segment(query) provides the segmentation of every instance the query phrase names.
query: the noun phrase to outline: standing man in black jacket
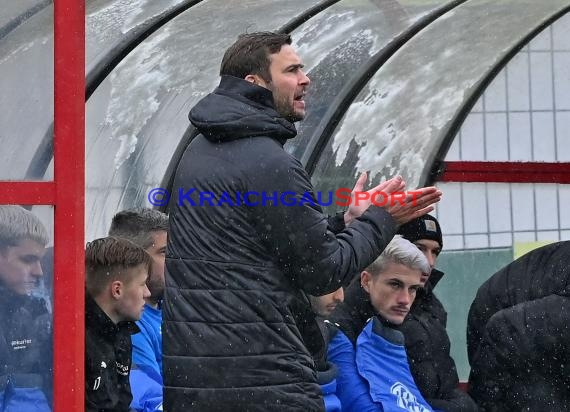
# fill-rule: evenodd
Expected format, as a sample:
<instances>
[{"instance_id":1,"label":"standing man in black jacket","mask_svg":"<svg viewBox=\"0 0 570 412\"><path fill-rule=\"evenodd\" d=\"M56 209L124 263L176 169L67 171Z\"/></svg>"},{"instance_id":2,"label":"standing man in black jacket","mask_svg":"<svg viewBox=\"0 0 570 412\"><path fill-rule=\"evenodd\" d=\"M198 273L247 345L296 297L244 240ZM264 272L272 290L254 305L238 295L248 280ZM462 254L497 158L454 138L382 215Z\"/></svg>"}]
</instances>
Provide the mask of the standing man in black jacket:
<instances>
[{"instance_id":1,"label":"standing man in black jacket","mask_svg":"<svg viewBox=\"0 0 570 412\"><path fill-rule=\"evenodd\" d=\"M166 263L167 267L163 328L165 411L320 411L324 408L311 355L304 342L305 336L319 329L310 321L311 308L303 292L319 296L335 291L376 258L393 236L398 225L428 212L442 194L434 188L422 189L416 203L408 196L405 202L383 207L370 206L370 201L361 202L335 221L327 219L317 202L309 177L298 160L283 150L284 142L296 135L295 122L303 119L305 112L304 96L310 83L288 34L266 33L243 34L225 53L220 70L221 84L190 111L189 119L200 133L188 147L177 170L174 182ZM390 193L405 189L401 178L394 178L373 189ZM363 175L355 188L361 191L366 179Z\"/></svg>"},{"instance_id":2,"label":"standing man in black jacket","mask_svg":"<svg viewBox=\"0 0 570 412\"><path fill-rule=\"evenodd\" d=\"M442 304L435 294L434 289L445 273L435 269L437 259L443 247L442 233L438 220L432 216L427 214L400 226L398 233L418 247L426 257L430 265L431 273L423 274L421 280L423 287L416 293L416 298L406 319L400 327L400 331L404 334L406 351L411 371L415 382L424 397L433 408L448 412L469 412L478 410L477 406L468 394L458 388L459 381L454 360L450 354L450 341L446 330L447 314Z\"/></svg>"},{"instance_id":3,"label":"standing man in black jacket","mask_svg":"<svg viewBox=\"0 0 570 412\"><path fill-rule=\"evenodd\" d=\"M85 254L86 269L85 322L85 412L129 412L132 398L129 380L132 350L131 335L140 331L134 321L139 320L144 309L145 301L151 295L146 283L152 264L152 260L145 250L128 240L110 237L95 240L87 244Z\"/></svg>"}]
</instances>

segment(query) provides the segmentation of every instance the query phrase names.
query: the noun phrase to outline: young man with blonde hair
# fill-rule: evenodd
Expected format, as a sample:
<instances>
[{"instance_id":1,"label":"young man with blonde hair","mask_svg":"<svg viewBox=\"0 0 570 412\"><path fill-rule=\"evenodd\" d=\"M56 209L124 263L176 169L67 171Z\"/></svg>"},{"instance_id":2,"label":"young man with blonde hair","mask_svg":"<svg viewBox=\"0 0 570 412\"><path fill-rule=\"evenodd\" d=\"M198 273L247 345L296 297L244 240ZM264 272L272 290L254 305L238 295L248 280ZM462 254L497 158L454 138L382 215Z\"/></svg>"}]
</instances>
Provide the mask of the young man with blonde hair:
<instances>
[{"instance_id":1,"label":"young man with blonde hair","mask_svg":"<svg viewBox=\"0 0 570 412\"><path fill-rule=\"evenodd\" d=\"M422 252L429 262L431 271L421 275L422 288L418 293L409 314L399 330L404 334L407 355L413 377L423 396L432 406L448 412L474 412L478 410L477 406L468 394L459 389L459 380L455 363L450 353L451 343L446 330L447 322L447 313L443 305L433 291L445 273L435 268L437 259L443 248L443 236L438 220L433 216L426 214L401 226L398 231L405 239L411 242Z\"/></svg>"},{"instance_id":2,"label":"young man with blonde hair","mask_svg":"<svg viewBox=\"0 0 570 412\"><path fill-rule=\"evenodd\" d=\"M14 412L27 411L44 412L51 411L50 402L52 395L52 341L51 318L44 300L30 295L37 286L43 274L40 262L45 253L45 247L49 240L47 231L39 219L31 212L19 206L3 204L0 208L0 412Z\"/></svg>"},{"instance_id":3,"label":"young man with blonde hair","mask_svg":"<svg viewBox=\"0 0 570 412\"><path fill-rule=\"evenodd\" d=\"M339 330L330 342L328 354L329 361L335 363L339 370L337 381L337 394L341 402L343 412L382 411L404 410L422 412L431 412L432 408L422 396L413 379L407 359L404 343L404 336L398 329L408 314L417 292L421 287L421 275L431 270L428 261L419 249L408 241L396 235L380 256L360 274L360 278L355 280L347 289L345 300L331 316L331 321L336 323Z\"/></svg>"}]
</instances>

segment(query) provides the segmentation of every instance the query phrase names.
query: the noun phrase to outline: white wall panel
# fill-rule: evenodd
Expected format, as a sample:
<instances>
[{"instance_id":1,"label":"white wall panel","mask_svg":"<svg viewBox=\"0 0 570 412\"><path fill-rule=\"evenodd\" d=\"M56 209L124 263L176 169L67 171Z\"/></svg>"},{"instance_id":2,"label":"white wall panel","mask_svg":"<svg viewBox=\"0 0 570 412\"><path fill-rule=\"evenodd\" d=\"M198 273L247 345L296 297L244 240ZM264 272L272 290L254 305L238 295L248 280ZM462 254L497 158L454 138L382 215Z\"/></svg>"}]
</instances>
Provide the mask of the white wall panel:
<instances>
[{"instance_id":1,"label":"white wall panel","mask_svg":"<svg viewBox=\"0 0 570 412\"><path fill-rule=\"evenodd\" d=\"M486 160L495 161L504 161L508 159L509 155L509 147L507 127L507 117L506 113L488 113L485 117L485 137L484 141L486 144Z\"/></svg>"},{"instance_id":2,"label":"white wall panel","mask_svg":"<svg viewBox=\"0 0 570 412\"><path fill-rule=\"evenodd\" d=\"M507 97L509 110L513 111L520 110L529 110L529 68L528 55L525 53L518 53L509 63L507 67L507 78L508 92Z\"/></svg>"}]
</instances>

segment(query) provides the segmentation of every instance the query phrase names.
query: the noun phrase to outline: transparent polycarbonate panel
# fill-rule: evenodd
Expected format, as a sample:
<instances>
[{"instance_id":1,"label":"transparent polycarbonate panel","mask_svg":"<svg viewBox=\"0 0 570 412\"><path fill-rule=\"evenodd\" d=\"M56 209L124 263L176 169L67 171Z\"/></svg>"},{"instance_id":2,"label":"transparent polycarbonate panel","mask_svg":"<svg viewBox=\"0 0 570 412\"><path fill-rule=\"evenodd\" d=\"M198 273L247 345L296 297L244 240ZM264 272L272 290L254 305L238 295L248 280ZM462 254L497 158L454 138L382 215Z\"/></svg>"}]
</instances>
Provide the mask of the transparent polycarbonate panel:
<instances>
[{"instance_id":1,"label":"transparent polycarbonate panel","mask_svg":"<svg viewBox=\"0 0 570 412\"><path fill-rule=\"evenodd\" d=\"M102 58L106 55L132 31L142 26L150 20L183 3L187 3L187 0L162 0L158 1L148 0L95 0L87 2L86 7L86 50L87 72Z\"/></svg>"},{"instance_id":2,"label":"transparent polycarbonate panel","mask_svg":"<svg viewBox=\"0 0 570 412\"><path fill-rule=\"evenodd\" d=\"M53 6L47 6L33 14L0 37L0 139L2 146L0 153L0 180L23 180L36 150L53 120ZM47 155L51 157L54 153L50 151Z\"/></svg>"},{"instance_id":3,"label":"transparent polycarbonate panel","mask_svg":"<svg viewBox=\"0 0 570 412\"><path fill-rule=\"evenodd\" d=\"M202 2L183 13L156 32L126 57L93 94L87 104L86 135L86 180L87 184L86 203L87 239L106 233L113 214L120 209L136 206L149 205L147 198L149 191L160 184L173 153L189 124L187 113L198 100L214 89L219 81L218 71L223 53L240 33L261 30L275 30L319 2L303 0L280 1L272 0L241 1L238 8L224 0L210 0Z\"/></svg>"},{"instance_id":4,"label":"transparent polycarbonate panel","mask_svg":"<svg viewBox=\"0 0 570 412\"><path fill-rule=\"evenodd\" d=\"M22 0L14 1L4 0L0 7L0 40L4 37L11 31L28 19L43 8L52 3L52 0Z\"/></svg>"},{"instance_id":5,"label":"transparent polycarbonate panel","mask_svg":"<svg viewBox=\"0 0 570 412\"><path fill-rule=\"evenodd\" d=\"M425 15L442 5L445 1L418 2L413 0L393 1L361 0L345 0L337 3L315 16L292 33L294 44L303 60L312 83L305 99L307 107L307 115L303 121L298 124L298 137L287 142L286 149L300 159L310 139L317 138L313 134L324 114L346 84L359 72L359 68L378 52L383 49Z\"/></svg>"},{"instance_id":6,"label":"transparent polycarbonate panel","mask_svg":"<svg viewBox=\"0 0 570 412\"><path fill-rule=\"evenodd\" d=\"M532 31L542 25L551 17L567 10L570 6L569 1L555 0L540 3L533 0L516 1L471 0L453 9L421 31L385 63L383 67L377 72L351 106L321 155L313 178L319 189L326 190L336 187L352 185L359 171L370 171L375 180L401 173L411 188L425 181L435 158L466 103L472 99L478 85L490 75L503 58Z\"/></svg>"},{"instance_id":7,"label":"transparent polycarbonate panel","mask_svg":"<svg viewBox=\"0 0 570 412\"><path fill-rule=\"evenodd\" d=\"M31 206L0 205L0 316L2 323L0 330L0 340L2 348L3 375L8 374L8 384L18 389L14 390L5 390L5 380L1 392L3 405L8 405L17 411L51 410L50 402L53 386L53 312L53 224L54 220L53 206Z\"/></svg>"},{"instance_id":8,"label":"transparent polycarbonate panel","mask_svg":"<svg viewBox=\"0 0 570 412\"><path fill-rule=\"evenodd\" d=\"M454 140L446 157L448 161L466 160L487 161L525 161L570 162L570 136L568 132L568 118L570 114L569 96L570 92L570 37L566 29L570 26L570 14L567 14L546 28L514 57L492 82L471 111Z\"/></svg>"},{"instance_id":9,"label":"transparent polycarbonate panel","mask_svg":"<svg viewBox=\"0 0 570 412\"><path fill-rule=\"evenodd\" d=\"M0 8L0 108L0 137L3 147L0 157L0 179L24 179L28 170L37 165L31 165L32 159L41 164L47 164L53 155L50 127L53 122L53 7L49 1L39 1L24 0L10 2ZM108 55L131 31L139 29L147 21L181 3L183 0L154 1L144 0L93 0L86 3L86 62L87 72L101 59ZM28 178L35 180L43 178L42 174L36 174ZM20 24L14 25L15 19Z\"/></svg>"}]
</instances>

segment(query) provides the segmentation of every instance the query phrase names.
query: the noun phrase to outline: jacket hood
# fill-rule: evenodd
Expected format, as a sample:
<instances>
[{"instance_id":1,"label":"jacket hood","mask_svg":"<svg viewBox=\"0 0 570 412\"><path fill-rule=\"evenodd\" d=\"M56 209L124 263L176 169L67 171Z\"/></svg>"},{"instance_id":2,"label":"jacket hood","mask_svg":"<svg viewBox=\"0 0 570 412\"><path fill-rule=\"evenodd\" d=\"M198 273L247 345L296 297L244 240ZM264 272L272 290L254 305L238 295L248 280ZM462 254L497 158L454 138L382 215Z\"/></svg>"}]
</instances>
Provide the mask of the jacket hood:
<instances>
[{"instance_id":1,"label":"jacket hood","mask_svg":"<svg viewBox=\"0 0 570 412\"><path fill-rule=\"evenodd\" d=\"M245 137L264 136L274 138L284 144L286 140L295 137L297 133L295 126L276 112L274 105L272 92L264 87L255 85L245 80L231 76L222 76L219 86L195 105L189 113L189 120L207 139L213 142L222 142L234 140Z\"/></svg>"},{"instance_id":2,"label":"jacket hood","mask_svg":"<svg viewBox=\"0 0 570 412\"><path fill-rule=\"evenodd\" d=\"M433 293L433 290L437 285L444 275L444 273L443 272L439 270L434 268L431 273L430 276L427 281L424 288L426 292L431 293Z\"/></svg>"},{"instance_id":3,"label":"jacket hood","mask_svg":"<svg viewBox=\"0 0 570 412\"><path fill-rule=\"evenodd\" d=\"M99 334L109 341L113 341L118 332L122 329L126 329L129 334L135 334L141 331L140 330L134 321L122 321L117 324L115 324L98 305L92 297L86 292L85 295L85 321L86 327L90 327L98 331Z\"/></svg>"}]
</instances>

